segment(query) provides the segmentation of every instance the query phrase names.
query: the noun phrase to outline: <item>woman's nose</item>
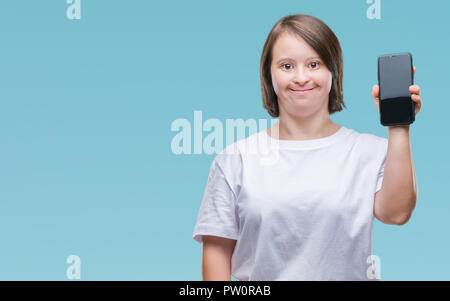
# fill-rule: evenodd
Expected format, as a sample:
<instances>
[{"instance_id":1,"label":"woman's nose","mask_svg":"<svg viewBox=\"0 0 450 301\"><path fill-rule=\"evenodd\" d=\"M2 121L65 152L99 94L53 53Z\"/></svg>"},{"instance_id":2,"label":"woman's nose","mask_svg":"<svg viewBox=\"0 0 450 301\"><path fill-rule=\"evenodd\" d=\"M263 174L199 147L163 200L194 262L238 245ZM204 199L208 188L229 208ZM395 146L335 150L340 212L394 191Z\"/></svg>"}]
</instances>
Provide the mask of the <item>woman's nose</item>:
<instances>
[{"instance_id":1,"label":"woman's nose","mask_svg":"<svg viewBox=\"0 0 450 301\"><path fill-rule=\"evenodd\" d=\"M295 83L299 84L298 85L302 86L305 84L309 81L309 75L307 71L301 68L297 68L297 72L295 72L294 79Z\"/></svg>"}]
</instances>

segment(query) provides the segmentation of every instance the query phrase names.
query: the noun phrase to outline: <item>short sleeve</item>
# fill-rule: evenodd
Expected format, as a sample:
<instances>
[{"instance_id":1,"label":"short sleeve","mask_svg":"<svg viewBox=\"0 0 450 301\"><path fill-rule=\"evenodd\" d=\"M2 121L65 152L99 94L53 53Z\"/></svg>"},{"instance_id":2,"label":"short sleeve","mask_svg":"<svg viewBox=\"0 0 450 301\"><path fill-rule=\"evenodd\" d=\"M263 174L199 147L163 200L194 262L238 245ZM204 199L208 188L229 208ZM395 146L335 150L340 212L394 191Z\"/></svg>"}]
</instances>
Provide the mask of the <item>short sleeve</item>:
<instances>
[{"instance_id":1,"label":"short sleeve","mask_svg":"<svg viewBox=\"0 0 450 301\"><path fill-rule=\"evenodd\" d=\"M375 193L379 191L382 187L382 183L384 174L385 164L387 155L387 151L388 141L386 138L383 138L380 150L381 155L381 162L380 167L378 173L377 180L376 189Z\"/></svg>"},{"instance_id":2,"label":"short sleeve","mask_svg":"<svg viewBox=\"0 0 450 301\"><path fill-rule=\"evenodd\" d=\"M196 223L193 234L193 239L200 243L204 242L203 241L202 235L211 235L238 240L238 220L235 203L236 203L236 197L222 169L215 158L212 163L201 205L198 214Z\"/></svg>"}]
</instances>

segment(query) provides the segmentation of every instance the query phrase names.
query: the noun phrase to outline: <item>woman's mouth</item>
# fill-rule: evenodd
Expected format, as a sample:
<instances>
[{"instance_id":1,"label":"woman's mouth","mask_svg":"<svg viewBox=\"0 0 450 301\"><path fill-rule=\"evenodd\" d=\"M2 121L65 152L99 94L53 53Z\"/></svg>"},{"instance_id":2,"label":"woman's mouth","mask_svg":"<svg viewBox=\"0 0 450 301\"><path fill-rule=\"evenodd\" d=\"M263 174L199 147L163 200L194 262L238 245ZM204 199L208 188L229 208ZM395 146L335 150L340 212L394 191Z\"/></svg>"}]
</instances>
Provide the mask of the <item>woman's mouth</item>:
<instances>
[{"instance_id":1,"label":"woman's mouth","mask_svg":"<svg viewBox=\"0 0 450 301\"><path fill-rule=\"evenodd\" d=\"M315 88L310 88L312 89L296 90L291 89L289 90L295 94L297 94L301 95L306 94L313 90Z\"/></svg>"}]
</instances>

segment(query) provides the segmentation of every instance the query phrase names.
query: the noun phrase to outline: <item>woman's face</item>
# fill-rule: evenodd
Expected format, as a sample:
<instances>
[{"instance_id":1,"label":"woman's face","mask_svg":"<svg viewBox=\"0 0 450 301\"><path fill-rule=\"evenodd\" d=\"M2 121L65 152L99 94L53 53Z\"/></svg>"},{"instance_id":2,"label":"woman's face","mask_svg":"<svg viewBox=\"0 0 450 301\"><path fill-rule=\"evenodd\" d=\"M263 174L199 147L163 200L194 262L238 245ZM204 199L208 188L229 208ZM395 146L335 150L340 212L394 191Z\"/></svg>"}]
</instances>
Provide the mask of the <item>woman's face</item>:
<instances>
[{"instance_id":1,"label":"woman's face","mask_svg":"<svg viewBox=\"0 0 450 301\"><path fill-rule=\"evenodd\" d=\"M285 32L278 37L272 50L272 59L271 68L272 82L276 95L277 93L280 113L280 117L285 113L299 117L307 117L318 113L323 114L328 114L328 101L332 83L332 76L329 70L312 47L300 37L289 32ZM310 90L302 93L301 90Z\"/></svg>"}]
</instances>

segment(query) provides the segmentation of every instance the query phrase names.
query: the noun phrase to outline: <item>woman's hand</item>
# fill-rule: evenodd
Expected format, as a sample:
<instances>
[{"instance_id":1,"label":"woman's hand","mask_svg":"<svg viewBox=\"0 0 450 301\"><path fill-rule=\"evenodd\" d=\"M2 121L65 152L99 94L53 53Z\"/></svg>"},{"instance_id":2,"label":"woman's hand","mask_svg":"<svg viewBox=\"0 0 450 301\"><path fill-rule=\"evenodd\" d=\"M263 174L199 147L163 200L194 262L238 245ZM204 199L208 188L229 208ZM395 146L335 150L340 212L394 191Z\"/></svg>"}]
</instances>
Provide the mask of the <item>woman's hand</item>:
<instances>
[{"instance_id":1,"label":"woman's hand","mask_svg":"<svg viewBox=\"0 0 450 301\"><path fill-rule=\"evenodd\" d=\"M411 98L415 103L415 115L417 116L421 108L422 104L421 98L420 95L420 87L417 85L411 85L408 90L412 93ZM379 112L379 87L378 85L374 85L372 89L372 96L374 100L375 105ZM413 66L414 73L415 75L416 70L416 66Z\"/></svg>"}]
</instances>

